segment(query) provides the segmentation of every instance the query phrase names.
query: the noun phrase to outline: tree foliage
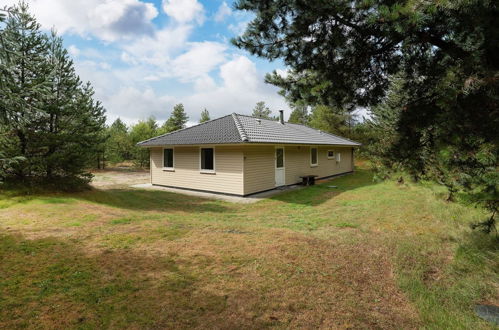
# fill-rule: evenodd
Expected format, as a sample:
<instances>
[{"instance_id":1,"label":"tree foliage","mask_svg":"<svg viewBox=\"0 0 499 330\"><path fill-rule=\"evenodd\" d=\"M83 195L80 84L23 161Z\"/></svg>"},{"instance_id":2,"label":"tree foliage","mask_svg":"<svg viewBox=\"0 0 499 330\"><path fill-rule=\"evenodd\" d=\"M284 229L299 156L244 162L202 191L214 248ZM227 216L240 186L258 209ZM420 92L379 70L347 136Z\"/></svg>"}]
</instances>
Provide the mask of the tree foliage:
<instances>
[{"instance_id":1,"label":"tree foliage","mask_svg":"<svg viewBox=\"0 0 499 330\"><path fill-rule=\"evenodd\" d=\"M117 163L133 159L133 154L132 154L134 147L132 142L129 136L128 128L126 124L118 117L107 129L108 139L106 145L106 160L107 160L113 163Z\"/></svg>"},{"instance_id":2,"label":"tree foliage","mask_svg":"<svg viewBox=\"0 0 499 330\"><path fill-rule=\"evenodd\" d=\"M171 114L167 121L164 123L161 129L162 133L167 133L175 131L186 127L187 122L189 118L184 109L184 107L182 103L175 105Z\"/></svg>"},{"instance_id":3,"label":"tree foliage","mask_svg":"<svg viewBox=\"0 0 499 330\"><path fill-rule=\"evenodd\" d=\"M290 104L292 111L288 120L288 122L293 123L307 125L309 121L308 105L296 104L292 104L294 103Z\"/></svg>"},{"instance_id":4,"label":"tree foliage","mask_svg":"<svg viewBox=\"0 0 499 330\"><path fill-rule=\"evenodd\" d=\"M405 0L304 1L296 0L238 0L235 8L253 12L256 16L249 24L244 34L234 40L234 44L256 55L273 60L279 58L292 70L285 78L274 72L266 80L282 88L282 94L293 100L305 100L310 104L347 108L359 106L374 107L384 103L383 115L387 120L391 111L397 118L393 127L394 136L390 137L387 154L416 178L429 177L445 184L452 189L464 191L483 203L493 212L497 212L498 190L497 170L499 127L498 99L499 91L499 26L496 21L499 14L497 2L478 0L447 0L439 1ZM394 103L394 95L387 95L394 76L400 78L404 97Z\"/></svg>"},{"instance_id":5,"label":"tree foliage","mask_svg":"<svg viewBox=\"0 0 499 330\"><path fill-rule=\"evenodd\" d=\"M11 164L13 175L21 179L41 177L56 178L69 178L87 180L90 176L85 170L101 146L105 119L104 110L100 104L93 99L93 90L89 83L83 84L75 73L74 64L62 44L62 40L54 32L49 36L42 32L35 18L29 14L27 5L23 2L9 10L5 23L5 27L1 34L0 61L3 71L0 77L0 99L2 139L0 141L5 159L17 159L16 164Z\"/></svg>"},{"instance_id":6,"label":"tree foliage","mask_svg":"<svg viewBox=\"0 0 499 330\"><path fill-rule=\"evenodd\" d=\"M131 127L130 134L130 138L131 142L134 147L132 156L137 165L141 167L149 166L149 151L147 148L143 148L136 146L137 143L148 139L153 137L157 135L158 127L156 121L153 117L151 117L144 121L140 121L136 124Z\"/></svg>"},{"instance_id":7,"label":"tree foliage","mask_svg":"<svg viewBox=\"0 0 499 330\"><path fill-rule=\"evenodd\" d=\"M256 117L266 119L272 119L271 116L271 110L266 106L264 101L260 101L259 103L258 101L254 108L252 114L253 117Z\"/></svg>"},{"instance_id":8,"label":"tree foliage","mask_svg":"<svg viewBox=\"0 0 499 330\"><path fill-rule=\"evenodd\" d=\"M210 115L207 109L205 108L201 113L201 114L200 118L199 123L202 123L211 120Z\"/></svg>"}]
</instances>

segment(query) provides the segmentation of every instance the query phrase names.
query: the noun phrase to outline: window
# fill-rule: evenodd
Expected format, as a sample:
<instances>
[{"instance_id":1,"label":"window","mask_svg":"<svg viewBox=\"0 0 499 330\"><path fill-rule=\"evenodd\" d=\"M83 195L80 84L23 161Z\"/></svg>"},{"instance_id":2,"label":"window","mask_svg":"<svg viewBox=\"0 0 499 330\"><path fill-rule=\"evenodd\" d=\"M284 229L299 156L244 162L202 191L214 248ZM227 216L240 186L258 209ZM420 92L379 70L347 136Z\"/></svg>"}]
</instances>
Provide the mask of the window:
<instances>
[{"instance_id":1,"label":"window","mask_svg":"<svg viewBox=\"0 0 499 330\"><path fill-rule=\"evenodd\" d=\"M336 155L336 161L339 162L341 161L341 155L342 154L338 153Z\"/></svg>"},{"instance_id":2,"label":"window","mask_svg":"<svg viewBox=\"0 0 499 330\"><path fill-rule=\"evenodd\" d=\"M174 167L174 150L172 149L163 149L163 168L168 169L173 169Z\"/></svg>"},{"instance_id":3,"label":"window","mask_svg":"<svg viewBox=\"0 0 499 330\"><path fill-rule=\"evenodd\" d=\"M330 159L334 159L334 151L332 150L328 150L327 153L327 158Z\"/></svg>"},{"instance_id":4,"label":"window","mask_svg":"<svg viewBox=\"0 0 499 330\"><path fill-rule=\"evenodd\" d=\"M318 149L316 148L312 148L310 149L311 161L311 166L317 166L318 164Z\"/></svg>"},{"instance_id":5,"label":"window","mask_svg":"<svg viewBox=\"0 0 499 330\"><path fill-rule=\"evenodd\" d=\"M212 148L201 148L201 154L200 152L201 158L201 171L204 172L213 172L215 171L214 162L214 149Z\"/></svg>"},{"instance_id":6,"label":"window","mask_svg":"<svg viewBox=\"0 0 499 330\"><path fill-rule=\"evenodd\" d=\"M284 149L282 148L276 148L276 168L283 168L284 166Z\"/></svg>"}]
</instances>

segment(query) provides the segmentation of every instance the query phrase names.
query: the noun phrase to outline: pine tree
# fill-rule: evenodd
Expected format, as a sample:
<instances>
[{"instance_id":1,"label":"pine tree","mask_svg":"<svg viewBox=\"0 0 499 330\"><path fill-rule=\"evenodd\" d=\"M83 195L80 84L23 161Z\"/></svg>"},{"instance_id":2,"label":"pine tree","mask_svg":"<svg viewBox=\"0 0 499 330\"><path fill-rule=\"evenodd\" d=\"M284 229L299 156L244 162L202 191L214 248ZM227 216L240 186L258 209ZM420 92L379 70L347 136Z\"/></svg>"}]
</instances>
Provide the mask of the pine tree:
<instances>
[{"instance_id":1,"label":"pine tree","mask_svg":"<svg viewBox=\"0 0 499 330\"><path fill-rule=\"evenodd\" d=\"M495 1L472 0L468 1L394 1L390 0L368 1L363 0L335 1L238 0L234 6L238 9L255 13L244 34L232 41L235 45L255 55L272 60L280 58L291 70L284 78L276 72L266 77L266 81L281 88L281 94L294 101L303 100L310 105L323 105L344 109L359 107L375 107L385 101L393 76L400 76L405 80L404 93L407 98L401 106L396 126L396 136L391 147L399 163L416 178L431 177L480 198L495 216L499 202L497 164L491 166L499 153L499 118L497 114L499 101L499 51L497 18L499 9Z\"/></svg>"},{"instance_id":2,"label":"pine tree","mask_svg":"<svg viewBox=\"0 0 499 330\"><path fill-rule=\"evenodd\" d=\"M201 113L201 114L200 118L199 123L202 123L210 120L210 115L207 109L205 108Z\"/></svg>"},{"instance_id":3,"label":"pine tree","mask_svg":"<svg viewBox=\"0 0 499 330\"><path fill-rule=\"evenodd\" d=\"M291 104L291 107L293 110L290 115L288 122L293 123L306 125L309 123L309 119L308 108L306 105L296 104Z\"/></svg>"},{"instance_id":4,"label":"pine tree","mask_svg":"<svg viewBox=\"0 0 499 330\"><path fill-rule=\"evenodd\" d=\"M17 164L17 177L47 177L52 179L56 177L80 180L87 180L91 177L85 170L95 155L103 153L103 131L105 119L104 110L101 105L93 100L93 90L89 83L83 85L75 72L73 63L63 46L62 41L54 32L49 38L40 31L40 27L29 13L27 5L23 2L11 9L2 36L5 45L0 50L0 61L6 66L6 74L2 76L0 103L5 112L3 118L4 126L3 130L9 137L0 140L8 157L21 157L25 160Z\"/></svg>"},{"instance_id":5,"label":"pine tree","mask_svg":"<svg viewBox=\"0 0 499 330\"><path fill-rule=\"evenodd\" d=\"M164 123L161 129L162 132L166 133L178 130L186 127L186 124L189 118L187 114L185 112L183 104L182 105L181 103L174 106L172 113L168 120Z\"/></svg>"},{"instance_id":6,"label":"pine tree","mask_svg":"<svg viewBox=\"0 0 499 330\"><path fill-rule=\"evenodd\" d=\"M264 101L259 101L261 102L257 102L257 103L253 110L252 115L254 117L266 119L272 119L271 116L271 110L266 106Z\"/></svg>"},{"instance_id":7,"label":"pine tree","mask_svg":"<svg viewBox=\"0 0 499 330\"><path fill-rule=\"evenodd\" d=\"M133 158L137 165L137 166L144 167L149 166L149 150L136 146L137 143L146 140L155 136L158 134L156 121L153 116L144 121L140 121L136 124L131 126L129 137L133 145Z\"/></svg>"},{"instance_id":8,"label":"pine tree","mask_svg":"<svg viewBox=\"0 0 499 330\"><path fill-rule=\"evenodd\" d=\"M350 138L352 134L352 130L354 119L351 114L351 113L340 108L331 107L331 106L320 105L314 107L310 116L309 121L310 126L323 131L344 136Z\"/></svg>"},{"instance_id":9,"label":"pine tree","mask_svg":"<svg viewBox=\"0 0 499 330\"><path fill-rule=\"evenodd\" d=\"M107 130L109 138L106 144L106 158L115 163L124 161L132 159L132 151L134 147L131 140L129 135L128 128L124 122L118 117L113 123Z\"/></svg>"},{"instance_id":10,"label":"pine tree","mask_svg":"<svg viewBox=\"0 0 499 330\"><path fill-rule=\"evenodd\" d=\"M31 145L35 128L32 124L36 121L38 113L43 105L48 93L50 68L47 64L46 58L48 53L48 39L40 30L40 26L35 19L28 12L28 5L22 1L18 6L10 7L5 23L5 27L1 34L3 43L0 49L0 61L4 70L0 76L0 107L3 121L6 126L7 139L2 139L0 149L4 150L7 158L14 157L21 157L25 160L17 164L16 171L18 176L23 177L31 174L38 169L32 162L32 154L36 152Z\"/></svg>"}]
</instances>

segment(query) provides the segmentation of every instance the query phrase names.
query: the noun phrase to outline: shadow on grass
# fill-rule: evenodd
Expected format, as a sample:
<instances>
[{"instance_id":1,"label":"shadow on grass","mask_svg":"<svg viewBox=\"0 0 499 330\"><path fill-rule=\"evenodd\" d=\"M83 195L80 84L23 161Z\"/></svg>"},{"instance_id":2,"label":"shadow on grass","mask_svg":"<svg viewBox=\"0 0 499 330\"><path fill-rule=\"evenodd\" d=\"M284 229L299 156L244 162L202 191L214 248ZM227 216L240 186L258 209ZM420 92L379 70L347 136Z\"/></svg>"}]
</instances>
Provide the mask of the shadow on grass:
<instances>
[{"instance_id":1,"label":"shadow on grass","mask_svg":"<svg viewBox=\"0 0 499 330\"><path fill-rule=\"evenodd\" d=\"M228 207L219 201L200 198L167 192L162 191L127 189L109 189L103 190L95 189L91 189L81 192L65 192L39 191L32 193L27 193L21 190L4 190L0 192L0 209L8 208L16 205L32 203L41 204L67 204L74 203L80 200L125 209L139 211L183 211L193 213L202 213L206 212L221 213L231 211Z\"/></svg>"},{"instance_id":2,"label":"shadow on grass","mask_svg":"<svg viewBox=\"0 0 499 330\"><path fill-rule=\"evenodd\" d=\"M212 212L221 213L229 211L227 207L222 205L218 201L182 195L164 191L125 189L112 189L108 190L94 190L78 194L75 197L95 203L126 209L134 210L155 211L169 211L173 210L180 211L201 213L206 212Z\"/></svg>"},{"instance_id":3,"label":"shadow on grass","mask_svg":"<svg viewBox=\"0 0 499 330\"><path fill-rule=\"evenodd\" d=\"M373 175L372 171L364 169L356 169L355 173L330 179L324 182L302 189L295 191L285 192L269 199L294 204L300 204L312 206L319 205L344 192L375 184L373 181Z\"/></svg>"},{"instance_id":4,"label":"shadow on grass","mask_svg":"<svg viewBox=\"0 0 499 330\"><path fill-rule=\"evenodd\" d=\"M203 317L220 314L226 307L226 297L201 289L199 277L204 275L181 263L174 255L166 257L151 257L128 250L109 250L93 255L84 254L80 245L54 238L27 240L20 236L0 235L0 285L3 297L0 301L0 328L110 328L186 328L198 326Z\"/></svg>"}]
</instances>

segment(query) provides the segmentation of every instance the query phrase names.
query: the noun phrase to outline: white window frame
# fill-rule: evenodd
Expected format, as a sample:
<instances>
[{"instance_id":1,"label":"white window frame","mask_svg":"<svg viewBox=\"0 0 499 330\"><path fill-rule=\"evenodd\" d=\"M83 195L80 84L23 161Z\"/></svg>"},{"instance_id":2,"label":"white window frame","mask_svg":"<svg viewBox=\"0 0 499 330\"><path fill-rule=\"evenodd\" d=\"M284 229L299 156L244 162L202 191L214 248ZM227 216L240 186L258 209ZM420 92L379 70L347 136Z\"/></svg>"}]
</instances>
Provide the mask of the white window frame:
<instances>
[{"instance_id":1,"label":"white window frame","mask_svg":"<svg viewBox=\"0 0 499 330\"><path fill-rule=\"evenodd\" d=\"M341 152L337 152L335 155L336 162L339 163L341 162Z\"/></svg>"},{"instance_id":2,"label":"white window frame","mask_svg":"<svg viewBox=\"0 0 499 330\"><path fill-rule=\"evenodd\" d=\"M331 149L327 150L327 159L335 159L336 152L334 151L336 150L332 150ZM333 152L333 156L331 157L329 156L329 152Z\"/></svg>"},{"instance_id":3,"label":"white window frame","mask_svg":"<svg viewBox=\"0 0 499 330\"><path fill-rule=\"evenodd\" d=\"M200 173L207 174L216 174L216 150L215 146L200 146L199 149L199 167ZM213 149L213 170L206 169L202 169L202 149Z\"/></svg>"},{"instance_id":4,"label":"white window frame","mask_svg":"<svg viewBox=\"0 0 499 330\"><path fill-rule=\"evenodd\" d=\"M163 170L166 171L175 171L175 148L173 147L165 147L161 150L163 151L162 154L163 158L162 156ZM173 166L174 167L165 167L164 161L165 159L165 151L166 149L170 149L172 150Z\"/></svg>"},{"instance_id":5,"label":"white window frame","mask_svg":"<svg viewBox=\"0 0 499 330\"><path fill-rule=\"evenodd\" d=\"M319 163L319 148L316 146L312 146L311 145L309 154L310 166L313 167L317 167ZM312 162L312 150L315 149L316 149L316 161L317 161L314 165Z\"/></svg>"}]
</instances>

